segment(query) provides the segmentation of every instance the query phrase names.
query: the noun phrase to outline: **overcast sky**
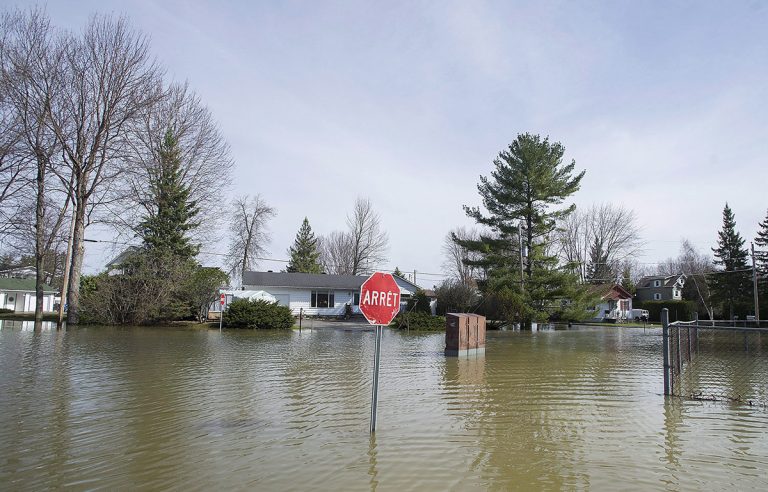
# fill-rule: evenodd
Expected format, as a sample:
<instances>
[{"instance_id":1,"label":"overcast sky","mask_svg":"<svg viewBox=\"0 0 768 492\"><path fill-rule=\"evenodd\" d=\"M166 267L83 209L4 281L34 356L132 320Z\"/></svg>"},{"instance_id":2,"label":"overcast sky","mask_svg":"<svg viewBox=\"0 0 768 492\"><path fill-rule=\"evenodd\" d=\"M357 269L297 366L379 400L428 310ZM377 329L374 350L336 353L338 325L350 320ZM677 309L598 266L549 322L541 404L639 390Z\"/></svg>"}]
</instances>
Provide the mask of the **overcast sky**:
<instances>
[{"instance_id":1,"label":"overcast sky","mask_svg":"<svg viewBox=\"0 0 768 492\"><path fill-rule=\"evenodd\" d=\"M441 280L442 264L441 246L448 230L469 224L461 205L480 205L476 187L479 176L489 174L496 154L523 132L544 134L566 146L566 159L587 172L573 200L579 207L606 201L635 210L647 245L641 262L652 263L677 254L681 237L689 238L702 252L714 245L726 200L733 209L740 232L749 242L768 208L768 2L461 2L325 2L51 1L46 5L55 25L79 30L93 11L126 14L137 28L150 36L154 52L175 80L188 80L216 116L236 162L232 195L260 193L279 213L271 223L270 257L283 259L305 215L318 235L342 228L357 196L370 198L390 236L389 269L418 270L417 281L428 288ZM99 271L108 253L89 243L85 271ZM205 251L224 251L224 241L203 245ZM281 269L285 264L262 262L259 269ZM228 215L226 200L221 201L222 222Z\"/></svg>"}]
</instances>

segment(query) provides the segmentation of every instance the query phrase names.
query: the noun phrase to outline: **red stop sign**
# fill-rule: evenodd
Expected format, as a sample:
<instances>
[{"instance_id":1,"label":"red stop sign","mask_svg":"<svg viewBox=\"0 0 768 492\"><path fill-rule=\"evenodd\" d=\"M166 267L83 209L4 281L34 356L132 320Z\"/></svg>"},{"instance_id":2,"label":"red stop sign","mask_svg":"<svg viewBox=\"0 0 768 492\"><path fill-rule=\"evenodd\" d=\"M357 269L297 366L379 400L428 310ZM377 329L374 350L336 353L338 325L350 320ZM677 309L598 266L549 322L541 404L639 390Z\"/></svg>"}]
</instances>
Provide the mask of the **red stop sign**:
<instances>
[{"instance_id":1,"label":"red stop sign","mask_svg":"<svg viewBox=\"0 0 768 492\"><path fill-rule=\"evenodd\" d=\"M392 275L387 273L379 272L375 272L362 284L360 292L360 310L370 324L377 325L388 325L400 309L400 290Z\"/></svg>"}]
</instances>

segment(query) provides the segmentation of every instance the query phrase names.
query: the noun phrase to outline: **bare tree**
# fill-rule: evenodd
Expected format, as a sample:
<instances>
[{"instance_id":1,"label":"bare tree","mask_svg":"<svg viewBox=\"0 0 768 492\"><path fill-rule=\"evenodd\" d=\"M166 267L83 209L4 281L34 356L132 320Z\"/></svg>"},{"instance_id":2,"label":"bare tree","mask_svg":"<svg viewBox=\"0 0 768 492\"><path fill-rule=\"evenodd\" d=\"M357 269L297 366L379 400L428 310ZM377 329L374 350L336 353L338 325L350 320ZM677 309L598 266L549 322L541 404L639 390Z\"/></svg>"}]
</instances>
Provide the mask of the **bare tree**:
<instances>
[{"instance_id":1,"label":"bare tree","mask_svg":"<svg viewBox=\"0 0 768 492\"><path fill-rule=\"evenodd\" d=\"M230 244L227 256L227 266L235 280L238 276L241 283L245 272L254 268L258 256L266 253L266 244L271 240L267 228L267 221L276 216L276 210L268 205L260 196L250 198L246 196L236 199L233 204L234 211L230 224Z\"/></svg>"},{"instance_id":2,"label":"bare tree","mask_svg":"<svg viewBox=\"0 0 768 492\"><path fill-rule=\"evenodd\" d=\"M326 236L322 236L318 238L318 250L320 253L320 262L324 272L329 274L342 275L352 275L354 270L353 257L351 253L354 247L351 235L343 231L335 231Z\"/></svg>"},{"instance_id":3,"label":"bare tree","mask_svg":"<svg viewBox=\"0 0 768 492\"><path fill-rule=\"evenodd\" d=\"M125 193L129 202L138 205L135 210L152 205L148 184L157 171L160 161L160 152L163 138L169 131L177 142L181 167L181 183L190 193L189 199L199 210L197 217L199 226L192 232L196 239L202 240L204 234L214 231L218 214L214 213L220 203L218 199L230 184L233 164L229 148L210 112L202 103L199 97L185 84L171 84L154 103L143 108L139 117L130 122L130 156L125 182L127 186ZM134 230L137 216L127 216L122 208L112 215L129 231Z\"/></svg>"},{"instance_id":4,"label":"bare tree","mask_svg":"<svg viewBox=\"0 0 768 492\"><path fill-rule=\"evenodd\" d=\"M643 244L634 212L611 204L599 204L582 211L577 210L569 217L564 218L560 223L557 232L557 239L561 260L572 265L582 281L607 282L615 279L618 275L623 261L634 256L640 252Z\"/></svg>"},{"instance_id":5,"label":"bare tree","mask_svg":"<svg viewBox=\"0 0 768 492\"><path fill-rule=\"evenodd\" d=\"M352 216L347 216L347 222L352 248L352 275L356 275L365 270L375 269L378 265L386 260L386 252L388 248L388 237L386 232L382 230L379 214L375 212L369 199L357 198Z\"/></svg>"},{"instance_id":6,"label":"bare tree","mask_svg":"<svg viewBox=\"0 0 768 492\"><path fill-rule=\"evenodd\" d=\"M66 163L72 176L74 205L71 270L67 295L68 311L68 322L75 324L79 321L80 278L84 252L84 233L94 211L113 200L114 184L122 172L124 159L128 152L127 143L130 124L144 108L154 103L160 95L159 82L162 72L149 53L149 43L145 36L132 29L125 18L114 19L106 16L93 16L81 36L69 35L64 40L63 86L58 96L51 101L49 115L51 126L59 140Z\"/></svg>"},{"instance_id":7,"label":"bare tree","mask_svg":"<svg viewBox=\"0 0 768 492\"><path fill-rule=\"evenodd\" d=\"M7 37L3 40L0 64L0 77L4 89L3 112L12 112L15 117L15 126L17 134L15 158L20 169L26 162L30 171L28 179L21 179L25 191L17 200L17 215L12 222L20 249L29 251L28 244L34 244L33 253L36 271L36 298L35 317L36 327L40 326L42 318L44 283L46 279L46 259L56 255L56 247L60 242L59 232L69 207L69 187L65 186L61 197L57 195L56 185L63 184L52 174L61 170L61 162L57 159L61 149L56 134L51 130L50 119L51 102L61 90L61 66L63 51L47 17L42 11L34 9L26 13L18 11L3 16L2 25ZM4 115L3 120L8 121L12 116Z\"/></svg>"},{"instance_id":8,"label":"bare tree","mask_svg":"<svg viewBox=\"0 0 768 492\"><path fill-rule=\"evenodd\" d=\"M478 270L479 269L466 261L479 260L479 254L478 253L460 245L456 240L463 241L479 241L479 234L476 230L463 227L458 227L449 232L445 237L442 249L444 256L443 266L449 274L451 279L463 285L472 285L477 278Z\"/></svg>"},{"instance_id":9,"label":"bare tree","mask_svg":"<svg viewBox=\"0 0 768 492\"><path fill-rule=\"evenodd\" d=\"M388 237L386 232L382 230L380 217L374 210L369 199L357 198L352 215L348 215L346 219L348 230L343 232L336 231L319 240L320 261L327 273L337 274L356 275L376 269L382 263L386 261L386 254L388 247Z\"/></svg>"}]
</instances>

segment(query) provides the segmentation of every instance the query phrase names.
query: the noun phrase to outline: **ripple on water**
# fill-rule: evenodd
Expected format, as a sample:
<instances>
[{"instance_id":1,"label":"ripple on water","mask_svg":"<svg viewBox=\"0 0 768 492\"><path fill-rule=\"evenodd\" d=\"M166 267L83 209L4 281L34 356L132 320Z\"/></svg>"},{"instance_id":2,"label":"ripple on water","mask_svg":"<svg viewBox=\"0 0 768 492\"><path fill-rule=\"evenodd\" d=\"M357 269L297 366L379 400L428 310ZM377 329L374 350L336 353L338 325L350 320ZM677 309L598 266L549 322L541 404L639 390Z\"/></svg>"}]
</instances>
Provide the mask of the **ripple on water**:
<instances>
[{"instance_id":1,"label":"ripple on water","mask_svg":"<svg viewBox=\"0 0 768 492\"><path fill-rule=\"evenodd\" d=\"M91 329L36 333L0 329L0 482L14 489L61 488L135 488L167 489L256 488L263 490L311 488L357 489L374 488L413 490L539 488L652 489L761 488L768 463L767 412L741 405L671 400L661 398L660 339L655 332L629 329L585 329L531 333L490 333L485 357L445 358L442 335L403 334L386 330L383 339L378 432L372 440L368 434L373 332L322 330L301 333Z\"/></svg>"}]
</instances>

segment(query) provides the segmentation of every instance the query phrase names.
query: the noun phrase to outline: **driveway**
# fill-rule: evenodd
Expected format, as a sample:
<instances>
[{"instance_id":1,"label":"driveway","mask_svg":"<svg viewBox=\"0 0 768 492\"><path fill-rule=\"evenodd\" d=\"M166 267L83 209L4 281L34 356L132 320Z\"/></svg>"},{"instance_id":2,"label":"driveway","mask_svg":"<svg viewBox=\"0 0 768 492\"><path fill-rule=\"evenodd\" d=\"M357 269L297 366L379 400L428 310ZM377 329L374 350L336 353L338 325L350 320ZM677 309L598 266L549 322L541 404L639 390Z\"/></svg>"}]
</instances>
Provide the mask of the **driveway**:
<instances>
[{"instance_id":1,"label":"driveway","mask_svg":"<svg viewBox=\"0 0 768 492\"><path fill-rule=\"evenodd\" d=\"M353 331L374 331L375 326L369 324L366 320L357 318L349 320L337 320L315 319L305 319L302 320L302 329L332 330Z\"/></svg>"}]
</instances>

